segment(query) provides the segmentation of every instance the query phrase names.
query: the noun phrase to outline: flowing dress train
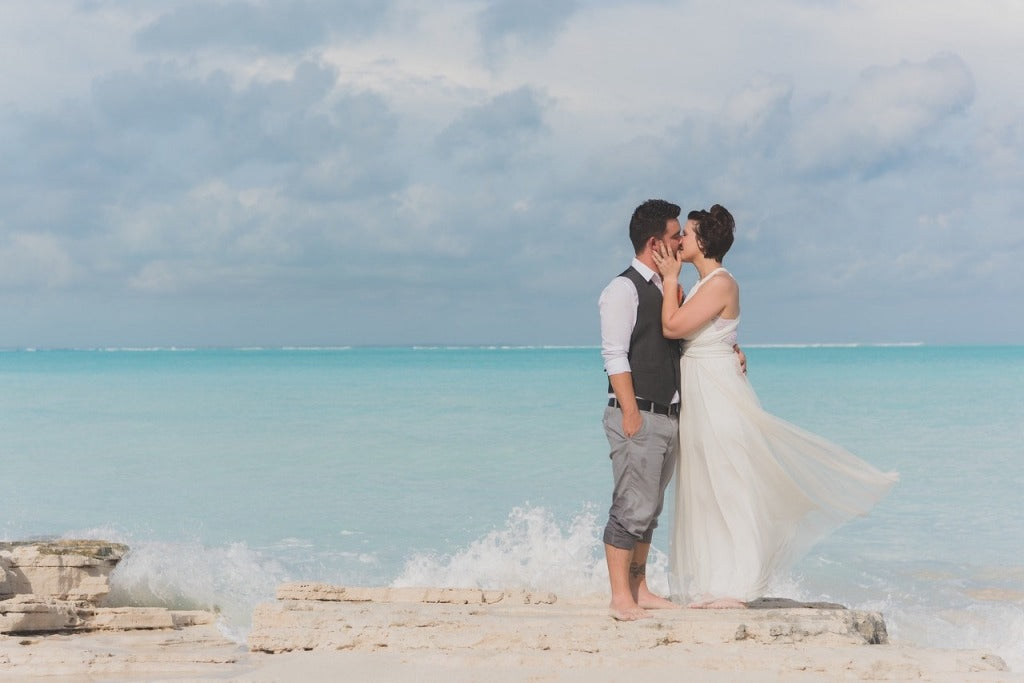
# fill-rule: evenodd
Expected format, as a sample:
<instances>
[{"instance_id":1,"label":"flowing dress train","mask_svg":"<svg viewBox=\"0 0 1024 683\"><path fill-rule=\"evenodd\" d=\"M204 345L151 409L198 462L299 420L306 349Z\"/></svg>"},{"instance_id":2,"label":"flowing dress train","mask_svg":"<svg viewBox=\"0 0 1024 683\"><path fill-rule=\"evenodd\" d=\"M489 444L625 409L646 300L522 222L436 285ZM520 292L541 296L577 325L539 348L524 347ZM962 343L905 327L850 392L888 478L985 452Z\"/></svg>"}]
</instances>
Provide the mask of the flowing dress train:
<instances>
[{"instance_id":1,"label":"flowing dress train","mask_svg":"<svg viewBox=\"0 0 1024 683\"><path fill-rule=\"evenodd\" d=\"M733 351L739 319L716 318L712 320L684 342L681 366L680 454L676 480L675 516L670 545L670 581L674 598L681 600L737 599L748 601L764 595L771 576L786 569L826 534L850 519L866 514L898 480L896 473L884 473L835 444L764 412ZM690 296L711 277L732 277L721 267L701 279L691 291Z\"/></svg>"}]
</instances>

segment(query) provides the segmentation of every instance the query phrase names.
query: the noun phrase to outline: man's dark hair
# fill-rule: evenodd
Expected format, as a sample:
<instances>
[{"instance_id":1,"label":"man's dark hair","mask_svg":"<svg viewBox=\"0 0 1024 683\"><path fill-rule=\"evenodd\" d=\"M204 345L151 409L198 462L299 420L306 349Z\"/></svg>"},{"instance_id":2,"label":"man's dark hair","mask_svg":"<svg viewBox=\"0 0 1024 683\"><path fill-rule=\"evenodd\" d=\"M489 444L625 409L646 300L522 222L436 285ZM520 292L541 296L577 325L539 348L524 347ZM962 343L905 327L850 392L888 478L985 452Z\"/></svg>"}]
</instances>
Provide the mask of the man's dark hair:
<instances>
[{"instance_id":1,"label":"man's dark hair","mask_svg":"<svg viewBox=\"0 0 1024 683\"><path fill-rule=\"evenodd\" d=\"M732 245L734 240L735 222L730 212L721 205L715 204L707 211L690 211L686 219L698 222L696 234L698 245L705 257L721 262Z\"/></svg>"},{"instance_id":2,"label":"man's dark hair","mask_svg":"<svg viewBox=\"0 0 1024 683\"><path fill-rule=\"evenodd\" d=\"M667 221L678 218L681 212L681 206L659 199L649 199L635 209L632 216L629 227L629 235L636 254L642 252L647 241L652 237L660 239L664 236L667 226Z\"/></svg>"}]
</instances>

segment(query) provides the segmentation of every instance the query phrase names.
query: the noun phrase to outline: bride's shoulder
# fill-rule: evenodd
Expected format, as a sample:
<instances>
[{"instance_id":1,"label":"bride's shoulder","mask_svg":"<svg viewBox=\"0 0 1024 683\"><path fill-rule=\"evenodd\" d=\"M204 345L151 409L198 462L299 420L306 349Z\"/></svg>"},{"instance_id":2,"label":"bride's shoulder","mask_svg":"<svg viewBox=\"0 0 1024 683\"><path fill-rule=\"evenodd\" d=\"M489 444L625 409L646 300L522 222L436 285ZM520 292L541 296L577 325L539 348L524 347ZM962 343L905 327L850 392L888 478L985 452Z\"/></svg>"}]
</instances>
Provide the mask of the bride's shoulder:
<instances>
[{"instance_id":1,"label":"bride's shoulder","mask_svg":"<svg viewBox=\"0 0 1024 683\"><path fill-rule=\"evenodd\" d=\"M733 275L723 268L716 272L708 279L707 286L711 286L720 291L725 291L738 290L738 283Z\"/></svg>"}]
</instances>

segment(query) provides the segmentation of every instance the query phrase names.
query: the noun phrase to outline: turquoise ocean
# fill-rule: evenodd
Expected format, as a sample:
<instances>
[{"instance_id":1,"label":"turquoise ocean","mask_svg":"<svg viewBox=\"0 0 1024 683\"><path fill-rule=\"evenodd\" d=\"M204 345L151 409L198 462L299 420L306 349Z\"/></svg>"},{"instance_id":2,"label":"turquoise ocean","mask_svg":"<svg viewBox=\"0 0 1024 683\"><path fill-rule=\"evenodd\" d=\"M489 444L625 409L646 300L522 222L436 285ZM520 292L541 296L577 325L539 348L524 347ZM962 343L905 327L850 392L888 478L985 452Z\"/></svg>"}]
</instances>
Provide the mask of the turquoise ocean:
<instances>
[{"instance_id":1,"label":"turquoise ocean","mask_svg":"<svg viewBox=\"0 0 1024 683\"><path fill-rule=\"evenodd\" d=\"M348 585L424 585L538 589L572 597L607 593L601 537L612 479L601 421L607 387L598 348L420 348L0 350L0 541L48 537L92 537L126 542L132 550L114 573L111 603L219 609L226 632L244 638L253 605L271 598L277 583L310 579ZM767 410L847 447L881 469L900 471L901 481L868 517L854 521L820 544L771 590L781 597L828 600L884 612L892 641L939 647L983 648L1001 654L1015 670L1024 669L1024 347L864 346L795 345L782 347L747 346L750 379ZM654 588L666 591L669 508L657 533L649 573Z\"/></svg>"}]
</instances>

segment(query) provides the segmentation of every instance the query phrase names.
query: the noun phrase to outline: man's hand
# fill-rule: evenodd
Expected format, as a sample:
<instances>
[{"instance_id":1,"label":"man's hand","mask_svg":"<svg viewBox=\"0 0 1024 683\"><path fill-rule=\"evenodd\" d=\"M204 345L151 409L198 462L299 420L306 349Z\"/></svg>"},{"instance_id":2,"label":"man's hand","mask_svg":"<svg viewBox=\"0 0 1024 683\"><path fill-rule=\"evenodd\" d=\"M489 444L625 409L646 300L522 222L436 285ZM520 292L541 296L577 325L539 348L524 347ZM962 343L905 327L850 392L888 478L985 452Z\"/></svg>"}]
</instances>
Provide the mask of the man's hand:
<instances>
[{"instance_id":1,"label":"man's hand","mask_svg":"<svg viewBox=\"0 0 1024 683\"><path fill-rule=\"evenodd\" d=\"M624 435L629 439L640 430L643 424L643 420L636 403L636 400L632 383L632 374L627 372L609 375L609 380L622 414L622 422Z\"/></svg>"},{"instance_id":2,"label":"man's hand","mask_svg":"<svg viewBox=\"0 0 1024 683\"><path fill-rule=\"evenodd\" d=\"M629 412L623 409L623 431L626 437L630 438L640 430L643 424L643 419L638 410L629 411Z\"/></svg>"},{"instance_id":3,"label":"man's hand","mask_svg":"<svg viewBox=\"0 0 1024 683\"><path fill-rule=\"evenodd\" d=\"M738 357L741 369L744 375L747 373L747 360L745 355L738 345L734 344L733 348Z\"/></svg>"}]
</instances>

